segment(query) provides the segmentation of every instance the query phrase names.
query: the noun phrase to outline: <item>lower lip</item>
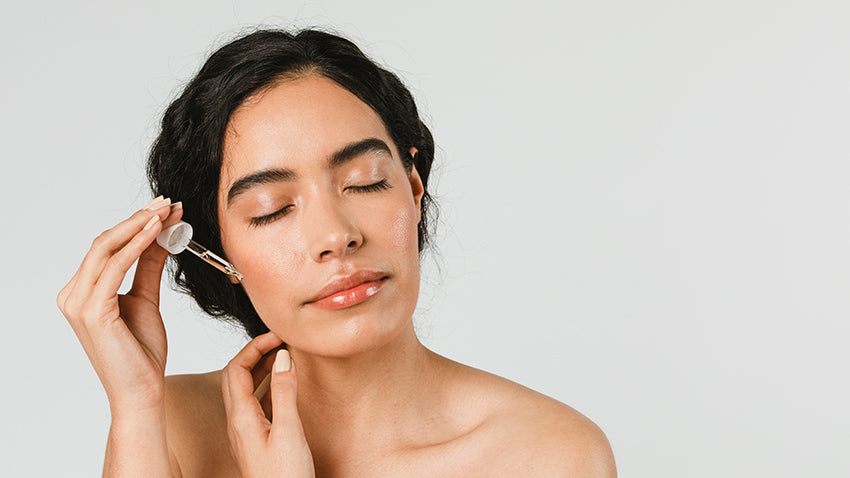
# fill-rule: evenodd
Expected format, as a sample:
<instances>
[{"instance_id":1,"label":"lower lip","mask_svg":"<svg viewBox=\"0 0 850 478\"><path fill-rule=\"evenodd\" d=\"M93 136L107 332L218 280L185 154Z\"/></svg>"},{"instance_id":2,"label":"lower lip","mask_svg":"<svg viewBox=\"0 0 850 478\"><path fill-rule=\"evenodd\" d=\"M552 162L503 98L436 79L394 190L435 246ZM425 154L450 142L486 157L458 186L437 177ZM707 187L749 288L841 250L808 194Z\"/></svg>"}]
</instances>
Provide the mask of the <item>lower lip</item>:
<instances>
[{"instance_id":1,"label":"lower lip","mask_svg":"<svg viewBox=\"0 0 850 478\"><path fill-rule=\"evenodd\" d=\"M352 288L337 293L308 304L318 308L332 310L342 309L356 305L365 301L379 292L388 280L385 278L377 281L366 282Z\"/></svg>"}]
</instances>

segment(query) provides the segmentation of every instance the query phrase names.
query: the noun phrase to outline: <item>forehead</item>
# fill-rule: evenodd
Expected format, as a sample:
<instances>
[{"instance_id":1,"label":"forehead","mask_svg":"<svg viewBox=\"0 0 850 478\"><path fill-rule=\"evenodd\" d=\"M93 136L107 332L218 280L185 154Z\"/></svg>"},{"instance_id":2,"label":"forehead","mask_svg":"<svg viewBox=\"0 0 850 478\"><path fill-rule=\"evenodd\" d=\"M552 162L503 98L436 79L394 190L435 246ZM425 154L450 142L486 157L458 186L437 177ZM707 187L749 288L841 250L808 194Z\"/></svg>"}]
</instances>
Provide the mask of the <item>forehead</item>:
<instances>
[{"instance_id":1,"label":"forehead","mask_svg":"<svg viewBox=\"0 0 850 478\"><path fill-rule=\"evenodd\" d=\"M250 98L232 114L225 134L220 189L224 189L238 177L259 170L283 167L298 170L320 167L327 156L346 144L371 137L383 139L394 150L394 146L378 114L353 94L330 79L315 74L285 81Z\"/></svg>"}]
</instances>

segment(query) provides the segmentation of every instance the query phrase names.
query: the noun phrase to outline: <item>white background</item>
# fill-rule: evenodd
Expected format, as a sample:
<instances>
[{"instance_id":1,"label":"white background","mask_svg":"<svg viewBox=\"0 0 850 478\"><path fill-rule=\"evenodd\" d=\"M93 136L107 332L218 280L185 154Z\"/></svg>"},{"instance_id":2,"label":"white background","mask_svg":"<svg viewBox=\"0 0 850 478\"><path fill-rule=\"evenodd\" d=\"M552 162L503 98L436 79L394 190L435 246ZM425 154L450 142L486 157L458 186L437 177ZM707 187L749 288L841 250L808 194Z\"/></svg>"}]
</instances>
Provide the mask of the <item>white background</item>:
<instances>
[{"instance_id":1,"label":"white background","mask_svg":"<svg viewBox=\"0 0 850 478\"><path fill-rule=\"evenodd\" d=\"M252 25L332 27L350 37L377 60L399 73L415 94L438 144L434 190L442 208L437 259L429 258L417 321L423 341L439 353L509 378L568 403L596 421L608 433L622 477L845 476L850 465L850 399L848 339L850 335L850 3L841 0L520 2L506 7L493 2L348 1L297 3L277 2L13 2L3 7L0 142L2 165L2 366L0 461L4 476L92 476L99 475L109 418L105 396L71 330L55 306L55 295L70 277L95 236L149 201L142 166L164 108L214 48ZM239 334L202 316L188 300L170 292L163 307L170 340L169 374L219 369L244 342Z\"/></svg>"}]
</instances>

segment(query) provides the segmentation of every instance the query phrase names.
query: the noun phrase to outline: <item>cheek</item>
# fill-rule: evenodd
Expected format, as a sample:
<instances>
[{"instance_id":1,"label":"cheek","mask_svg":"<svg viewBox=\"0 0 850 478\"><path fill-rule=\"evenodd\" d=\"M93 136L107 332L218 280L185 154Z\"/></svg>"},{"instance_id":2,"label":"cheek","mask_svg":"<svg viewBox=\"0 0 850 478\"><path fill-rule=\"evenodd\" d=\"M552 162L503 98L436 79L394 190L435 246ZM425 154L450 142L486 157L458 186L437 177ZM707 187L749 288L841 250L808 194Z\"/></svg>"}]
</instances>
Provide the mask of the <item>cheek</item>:
<instances>
[{"instance_id":1,"label":"cheek","mask_svg":"<svg viewBox=\"0 0 850 478\"><path fill-rule=\"evenodd\" d=\"M385 231L390 232L387 236L388 243L385 249L390 249L395 261L394 268L396 275L399 296L392 309L397 312L399 317L412 317L418 297L420 282L420 266L418 244L418 228L417 211L412 207L406 207L396 211L389 219Z\"/></svg>"},{"instance_id":2,"label":"cheek","mask_svg":"<svg viewBox=\"0 0 850 478\"><path fill-rule=\"evenodd\" d=\"M231 256L238 270L244 275L243 286L245 290L261 317L265 315L262 309L262 304L279 303L282 298L284 303L288 303L293 297L295 291L286 284L295 284L300 274L303 261L300 247L297 238L283 238L279 236L274 236L262 241L258 241L250 245L242 244L232 248ZM279 300L272 301L267 300L272 296Z\"/></svg>"},{"instance_id":3,"label":"cheek","mask_svg":"<svg viewBox=\"0 0 850 478\"><path fill-rule=\"evenodd\" d=\"M409 208L403 208L397 211L389 219L386 230L390 232L390 237L392 248L398 251L408 252L412 247L416 252L415 256L418 262L418 225L415 212Z\"/></svg>"},{"instance_id":4,"label":"cheek","mask_svg":"<svg viewBox=\"0 0 850 478\"><path fill-rule=\"evenodd\" d=\"M256 282L264 281L274 277L282 279L286 279L297 274L296 268L299 262L298 260L299 254L293 249L284 247L280 244L271 244L266 248L261 246L242 257L246 270L252 272L254 277L258 279Z\"/></svg>"}]
</instances>

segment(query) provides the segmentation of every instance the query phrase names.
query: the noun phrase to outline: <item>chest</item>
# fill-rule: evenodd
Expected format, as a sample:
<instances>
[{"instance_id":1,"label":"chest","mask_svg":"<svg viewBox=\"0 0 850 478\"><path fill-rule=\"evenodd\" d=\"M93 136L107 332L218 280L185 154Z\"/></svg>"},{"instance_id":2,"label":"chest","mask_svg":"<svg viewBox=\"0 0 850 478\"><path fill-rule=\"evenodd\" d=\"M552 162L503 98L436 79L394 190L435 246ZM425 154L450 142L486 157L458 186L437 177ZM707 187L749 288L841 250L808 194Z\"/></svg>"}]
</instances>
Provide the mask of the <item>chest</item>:
<instances>
[{"instance_id":1,"label":"chest","mask_svg":"<svg viewBox=\"0 0 850 478\"><path fill-rule=\"evenodd\" d=\"M441 444L388 454L372 453L361 453L348 455L338 454L324 456L314 453L317 478L379 477L472 477L521 476L524 468L523 460L512 452L507 442L472 436L449 441ZM183 478L199 477L222 478L240 477L238 465L231 452L223 422L218 432L198 434L191 440L193 448L184 447L179 460Z\"/></svg>"}]
</instances>

